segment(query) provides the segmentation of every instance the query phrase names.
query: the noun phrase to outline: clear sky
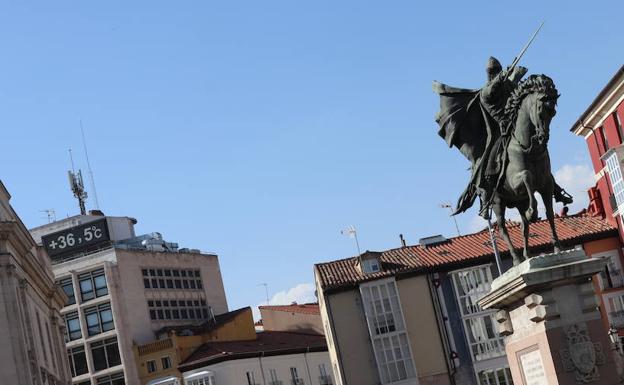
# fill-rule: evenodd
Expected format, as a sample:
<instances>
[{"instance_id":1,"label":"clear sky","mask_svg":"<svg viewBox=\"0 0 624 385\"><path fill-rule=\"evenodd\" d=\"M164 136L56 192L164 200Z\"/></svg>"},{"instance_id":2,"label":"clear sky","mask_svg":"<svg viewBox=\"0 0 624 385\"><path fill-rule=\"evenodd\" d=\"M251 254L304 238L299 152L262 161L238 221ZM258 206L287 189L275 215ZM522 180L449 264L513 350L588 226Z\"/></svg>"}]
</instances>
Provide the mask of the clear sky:
<instances>
[{"instance_id":1,"label":"clear sky","mask_svg":"<svg viewBox=\"0 0 624 385\"><path fill-rule=\"evenodd\" d=\"M235 308L264 302L264 281L277 302L310 297L314 263L355 255L354 241L339 234L349 224L358 227L361 249L382 250L399 246L399 232L411 243L426 235L455 233L453 222L438 204L457 199L468 179L467 162L438 136L434 119L439 100L431 89L431 80L476 89L485 83L485 62L492 54L508 65L542 19L547 23L521 63L532 72L548 74L554 79L562 96L551 129L551 154L554 170L583 206L592 175L584 142L568 130L623 62L622 1L553 2L283 1L176 2L153 1L59 2L1 2L0 6L0 125L2 129L1 178L13 196L11 202L28 227L46 223L42 209L55 209L58 218L77 214L77 205L67 185L68 149L73 147L76 164L87 174L78 121L83 120L101 208L107 214L137 217L139 233L158 231L182 246L218 252L230 307ZM474 211L457 218L463 233L477 228Z\"/></svg>"}]
</instances>

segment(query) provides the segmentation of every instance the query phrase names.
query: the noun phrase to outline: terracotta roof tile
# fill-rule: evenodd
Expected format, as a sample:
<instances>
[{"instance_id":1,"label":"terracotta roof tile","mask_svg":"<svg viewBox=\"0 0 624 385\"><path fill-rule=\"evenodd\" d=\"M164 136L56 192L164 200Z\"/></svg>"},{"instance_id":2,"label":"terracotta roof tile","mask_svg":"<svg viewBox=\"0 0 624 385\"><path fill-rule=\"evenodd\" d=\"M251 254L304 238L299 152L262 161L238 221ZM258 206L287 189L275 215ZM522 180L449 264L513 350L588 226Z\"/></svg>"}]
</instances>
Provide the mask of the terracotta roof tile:
<instances>
[{"instance_id":1,"label":"terracotta roof tile","mask_svg":"<svg viewBox=\"0 0 624 385\"><path fill-rule=\"evenodd\" d=\"M359 283L399 274L444 267L479 259L494 258L487 228L477 233L451 238L444 242L436 245L425 247L418 245L405 247L383 251L379 257L382 267L381 271L376 273L362 274L357 266L358 258L353 257L315 265L316 274L324 291L351 287ZM564 247L571 247L583 242L610 236L617 236L617 228L599 217L595 217L584 214L579 214L571 216L555 218L556 226L559 238ZM530 225L530 248L534 251L541 251L552 250L550 229L547 220L542 220ZM522 243L520 224L515 222L508 222L507 226L513 243L518 248ZM497 245L501 253L508 253L508 247L502 238L497 235Z\"/></svg>"},{"instance_id":2,"label":"terracotta roof tile","mask_svg":"<svg viewBox=\"0 0 624 385\"><path fill-rule=\"evenodd\" d=\"M200 367L224 361L238 359L261 356L284 355L327 350L327 343L323 335L275 331L264 331L256 334L257 338L254 340L223 342L209 342L202 345L194 352L178 367L180 371L191 370Z\"/></svg>"},{"instance_id":3,"label":"terracotta roof tile","mask_svg":"<svg viewBox=\"0 0 624 385\"><path fill-rule=\"evenodd\" d=\"M289 305L271 305L259 306L259 310L267 310L287 312L294 313L307 314L320 315L319 303L295 304L297 303Z\"/></svg>"}]
</instances>

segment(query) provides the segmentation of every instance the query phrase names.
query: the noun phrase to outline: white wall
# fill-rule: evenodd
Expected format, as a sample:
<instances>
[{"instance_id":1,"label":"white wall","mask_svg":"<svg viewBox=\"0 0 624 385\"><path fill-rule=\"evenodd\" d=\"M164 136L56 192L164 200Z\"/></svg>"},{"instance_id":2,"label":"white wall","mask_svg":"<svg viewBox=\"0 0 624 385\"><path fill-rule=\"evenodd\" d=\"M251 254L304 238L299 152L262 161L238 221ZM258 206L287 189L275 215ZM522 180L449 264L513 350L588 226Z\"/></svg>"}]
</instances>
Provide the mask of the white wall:
<instances>
[{"instance_id":1,"label":"white wall","mask_svg":"<svg viewBox=\"0 0 624 385\"><path fill-rule=\"evenodd\" d=\"M327 374L333 378L333 374L331 370L331 364L328 352L312 352L314 353L297 354L274 356L259 358L250 358L226 361L183 373L185 378L199 372L206 371L212 372L216 385L246 385L247 381L246 372L253 372L257 385L270 385L271 378L269 373L271 369L276 370L277 378L284 385L291 385L290 367L296 367L298 375L305 385L320 385L319 375L320 377L319 365L324 364L326 369Z\"/></svg>"}]
</instances>

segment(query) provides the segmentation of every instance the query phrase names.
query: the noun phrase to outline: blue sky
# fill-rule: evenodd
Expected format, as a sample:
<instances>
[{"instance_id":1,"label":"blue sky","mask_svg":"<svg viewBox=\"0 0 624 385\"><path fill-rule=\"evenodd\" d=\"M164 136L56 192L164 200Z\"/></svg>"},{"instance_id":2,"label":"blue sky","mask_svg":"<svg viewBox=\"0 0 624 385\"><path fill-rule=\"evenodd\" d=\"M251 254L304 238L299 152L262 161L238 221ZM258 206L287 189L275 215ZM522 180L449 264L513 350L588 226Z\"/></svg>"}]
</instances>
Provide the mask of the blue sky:
<instances>
[{"instance_id":1,"label":"blue sky","mask_svg":"<svg viewBox=\"0 0 624 385\"><path fill-rule=\"evenodd\" d=\"M399 246L399 232L411 243L433 234L454 235L454 224L438 203L456 200L468 180L467 162L438 137L434 118L439 102L430 85L434 79L456 86L478 88L485 82L484 65L491 54L508 65L542 19L547 23L522 62L533 73L546 73L554 79L562 96L551 129L551 155L554 168L580 201L586 202L584 190L592 180L584 142L568 130L622 63L622 2L418 2L414 1L218 2L5 2L0 3L0 124L3 134L0 177L13 196L12 203L28 227L46 223L42 209L54 209L59 218L78 213L67 184L68 148L74 148L75 163L87 173L81 146L79 120L84 122L101 208L106 214L136 216L140 233L158 231L171 241L219 254L230 308L259 304L266 297L259 283L268 282L270 295L281 301L309 297L313 263L350 256L356 252L353 241L340 235L341 228L356 225L362 249L381 250ZM475 211L458 217L462 232L475 228Z\"/></svg>"}]
</instances>

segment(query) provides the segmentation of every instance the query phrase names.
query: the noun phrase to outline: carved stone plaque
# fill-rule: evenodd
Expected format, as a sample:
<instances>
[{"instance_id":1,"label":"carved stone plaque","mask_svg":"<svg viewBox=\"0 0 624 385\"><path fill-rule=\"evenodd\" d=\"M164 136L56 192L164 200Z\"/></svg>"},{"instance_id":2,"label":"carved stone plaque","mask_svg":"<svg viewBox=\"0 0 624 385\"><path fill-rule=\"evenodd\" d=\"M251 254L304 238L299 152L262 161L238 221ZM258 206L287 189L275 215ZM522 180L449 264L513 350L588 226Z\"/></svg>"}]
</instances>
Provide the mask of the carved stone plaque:
<instances>
[{"instance_id":1,"label":"carved stone plaque","mask_svg":"<svg viewBox=\"0 0 624 385\"><path fill-rule=\"evenodd\" d=\"M520 358L521 369L523 374L524 385L548 385L546 374L544 369L540 351L536 349L521 355Z\"/></svg>"}]
</instances>

